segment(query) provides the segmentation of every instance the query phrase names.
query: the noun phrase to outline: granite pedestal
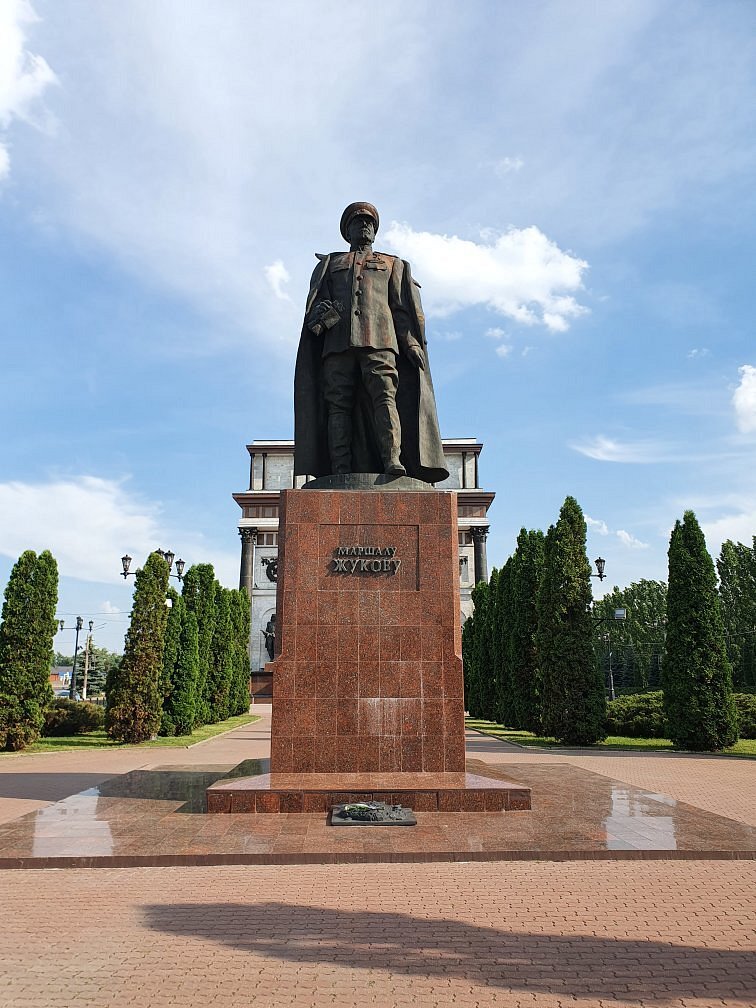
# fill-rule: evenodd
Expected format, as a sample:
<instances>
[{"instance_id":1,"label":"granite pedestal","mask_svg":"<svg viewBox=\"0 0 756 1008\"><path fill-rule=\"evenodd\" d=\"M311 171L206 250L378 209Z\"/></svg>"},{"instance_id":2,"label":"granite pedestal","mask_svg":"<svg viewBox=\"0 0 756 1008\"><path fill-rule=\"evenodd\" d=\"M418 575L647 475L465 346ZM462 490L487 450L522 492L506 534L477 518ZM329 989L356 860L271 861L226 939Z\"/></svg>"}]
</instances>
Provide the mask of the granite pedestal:
<instances>
[{"instance_id":1,"label":"granite pedestal","mask_svg":"<svg viewBox=\"0 0 756 1008\"><path fill-rule=\"evenodd\" d=\"M486 782L465 774L464 719L456 495L404 478L393 481L371 474L329 478L328 487L282 491L279 531L276 658L265 667L273 673L270 775L220 783L208 792L208 811L316 811L338 801L377 800L404 792L402 803L433 811L497 810L530 808L528 790L499 780Z\"/></svg>"}]
</instances>

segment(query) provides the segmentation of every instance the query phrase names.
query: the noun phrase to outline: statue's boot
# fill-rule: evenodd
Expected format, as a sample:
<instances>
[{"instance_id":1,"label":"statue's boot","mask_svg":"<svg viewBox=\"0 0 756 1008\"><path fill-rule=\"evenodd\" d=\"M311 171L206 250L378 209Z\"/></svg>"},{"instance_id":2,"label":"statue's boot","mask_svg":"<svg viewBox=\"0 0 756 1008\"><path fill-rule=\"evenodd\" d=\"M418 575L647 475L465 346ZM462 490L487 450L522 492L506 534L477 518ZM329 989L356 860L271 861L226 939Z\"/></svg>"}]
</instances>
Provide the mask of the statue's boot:
<instances>
[{"instance_id":1,"label":"statue's boot","mask_svg":"<svg viewBox=\"0 0 756 1008\"><path fill-rule=\"evenodd\" d=\"M394 402L379 406L375 411L376 426L378 437L378 443L385 474L396 476L406 475L406 470L400 460L401 444L401 429L399 416Z\"/></svg>"},{"instance_id":2,"label":"statue's boot","mask_svg":"<svg viewBox=\"0 0 756 1008\"><path fill-rule=\"evenodd\" d=\"M345 413L331 413L328 417L328 446L333 474L343 474L352 472L351 444L352 440L352 424L351 417Z\"/></svg>"}]
</instances>

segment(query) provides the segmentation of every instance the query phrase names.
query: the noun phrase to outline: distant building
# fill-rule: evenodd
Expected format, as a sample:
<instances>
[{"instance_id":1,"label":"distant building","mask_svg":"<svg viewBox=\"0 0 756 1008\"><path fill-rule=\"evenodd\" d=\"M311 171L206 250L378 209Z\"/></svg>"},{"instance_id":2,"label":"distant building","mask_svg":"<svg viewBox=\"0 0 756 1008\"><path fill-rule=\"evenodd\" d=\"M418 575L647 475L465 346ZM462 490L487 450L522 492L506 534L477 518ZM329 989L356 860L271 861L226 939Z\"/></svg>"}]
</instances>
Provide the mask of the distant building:
<instances>
[{"instance_id":1,"label":"distant building","mask_svg":"<svg viewBox=\"0 0 756 1008\"><path fill-rule=\"evenodd\" d=\"M247 446L250 458L249 489L232 495L242 512L239 528L241 543L240 587L246 587L252 600L250 653L252 669L261 669L269 659L265 646L265 630L275 612L278 544L279 500L281 490L301 487L307 477L294 477L294 442L290 440L254 441ZM450 476L436 489L457 491L458 498L459 554L461 601L461 617L463 622L472 612L471 590L477 582L488 579L486 540L489 526L488 511L496 493L480 489L478 461L483 445L474 438L443 439L444 452Z\"/></svg>"}]
</instances>

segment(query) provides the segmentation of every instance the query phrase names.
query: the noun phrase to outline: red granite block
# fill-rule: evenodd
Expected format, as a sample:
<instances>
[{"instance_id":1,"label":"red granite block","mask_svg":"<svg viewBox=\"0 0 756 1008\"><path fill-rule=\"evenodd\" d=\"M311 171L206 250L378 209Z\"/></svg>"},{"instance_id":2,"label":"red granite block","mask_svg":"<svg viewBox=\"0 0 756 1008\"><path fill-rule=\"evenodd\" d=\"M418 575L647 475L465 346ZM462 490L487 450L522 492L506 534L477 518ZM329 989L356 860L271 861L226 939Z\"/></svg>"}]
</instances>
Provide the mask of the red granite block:
<instances>
[{"instance_id":1,"label":"red granite block","mask_svg":"<svg viewBox=\"0 0 756 1008\"><path fill-rule=\"evenodd\" d=\"M358 663L354 661L339 661L337 667L338 698L356 698L358 695Z\"/></svg>"},{"instance_id":2,"label":"red granite block","mask_svg":"<svg viewBox=\"0 0 756 1008\"><path fill-rule=\"evenodd\" d=\"M335 703L332 699L316 699L316 737L319 739L324 736L335 736L337 731L337 709Z\"/></svg>"},{"instance_id":3,"label":"red granite block","mask_svg":"<svg viewBox=\"0 0 756 1008\"><path fill-rule=\"evenodd\" d=\"M433 626L436 630L440 632L441 624L441 594L432 592L423 592L423 604L421 614L422 626Z\"/></svg>"},{"instance_id":4,"label":"red granite block","mask_svg":"<svg viewBox=\"0 0 756 1008\"><path fill-rule=\"evenodd\" d=\"M316 727L316 700L313 698L297 699L291 707L292 736L297 737L314 736Z\"/></svg>"},{"instance_id":5,"label":"red granite block","mask_svg":"<svg viewBox=\"0 0 756 1008\"><path fill-rule=\"evenodd\" d=\"M382 713L382 702L378 697L365 699L361 698L357 701L358 707L358 735L364 743L370 737L377 737L381 735L383 722Z\"/></svg>"},{"instance_id":6,"label":"red granite block","mask_svg":"<svg viewBox=\"0 0 756 1008\"><path fill-rule=\"evenodd\" d=\"M248 791L242 791L232 792L230 810L231 813L252 813L256 811L256 793L253 789Z\"/></svg>"},{"instance_id":7,"label":"red granite block","mask_svg":"<svg viewBox=\"0 0 756 1008\"><path fill-rule=\"evenodd\" d=\"M340 493L332 491L318 491L318 521L320 525L334 523L338 525L340 516Z\"/></svg>"},{"instance_id":8,"label":"red granite block","mask_svg":"<svg viewBox=\"0 0 756 1008\"><path fill-rule=\"evenodd\" d=\"M439 511L438 498L438 494L434 493L422 493L418 502L418 521L423 525L435 525L438 520Z\"/></svg>"},{"instance_id":9,"label":"red granite block","mask_svg":"<svg viewBox=\"0 0 756 1008\"><path fill-rule=\"evenodd\" d=\"M417 791L414 795L414 801L410 807L415 811L438 812L438 800L437 793L432 791ZM407 804L406 802L401 804Z\"/></svg>"},{"instance_id":10,"label":"red granite block","mask_svg":"<svg viewBox=\"0 0 756 1008\"><path fill-rule=\"evenodd\" d=\"M329 808L328 803L328 795L323 792L303 792L303 802L302 811L306 813L322 813L327 812Z\"/></svg>"},{"instance_id":11,"label":"red granite block","mask_svg":"<svg viewBox=\"0 0 756 1008\"><path fill-rule=\"evenodd\" d=\"M384 626L379 628L378 636L380 661L394 661L400 659L400 650L401 628L397 626Z\"/></svg>"},{"instance_id":12,"label":"red granite block","mask_svg":"<svg viewBox=\"0 0 756 1008\"><path fill-rule=\"evenodd\" d=\"M321 698L330 698L331 700L337 696L338 684L338 678L336 665L331 661L318 661L316 668L316 679L315 683L316 697Z\"/></svg>"},{"instance_id":13,"label":"red granite block","mask_svg":"<svg viewBox=\"0 0 756 1008\"><path fill-rule=\"evenodd\" d=\"M410 699L402 699L400 711L401 721L401 733L403 737L411 736L415 737L421 735L421 700L414 698Z\"/></svg>"},{"instance_id":14,"label":"red granite block","mask_svg":"<svg viewBox=\"0 0 756 1008\"><path fill-rule=\"evenodd\" d=\"M296 591L294 610L297 625L308 625L317 626L317 600L316 595L305 591Z\"/></svg>"},{"instance_id":15,"label":"red granite block","mask_svg":"<svg viewBox=\"0 0 756 1008\"><path fill-rule=\"evenodd\" d=\"M400 682L400 688L399 695L404 698L419 698L421 694L421 677L420 664L413 661L399 662Z\"/></svg>"},{"instance_id":16,"label":"red granite block","mask_svg":"<svg viewBox=\"0 0 756 1008\"><path fill-rule=\"evenodd\" d=\"M400 696L400 663L397 661L381 661L379 668L379 679L380 695L384 697L395 698Z\"/></svg>"},{"instance_id":17,"label":"red granite block","mask_svg":"<svg viewBox=\"0 0 756 1008\"><path fill-rule=\"evenodd\" d=\"M317 664L314 662L297 660L296 664L295 679L295 695L297 700L304 699L313 699L316 695L316 676Z\"/></svg>"},{"instance_id":18,"label":"red granite block","mask_svg":"<svg viewBox=\"0 0 756 1008\"><path fill-rule=\"evenodd\" d=\"M442 699L444 695L443 690L443 669L440 663L427 661L420 662L421 684L421 690L423 698L436 699Z\"/></svg>"},{"instance_id":19,"label":"red granite block","mask_svg":"<svg viewBox=\"0 0 756 1008\"><path fill-rule=\"evenodd\" d=\"M453 666L450 664L443 667L443 690L445 698L462 698L464 693L464 688L461 664L455 662Z\"/></svg>"},{"instance_id":20,"label":"red granite block","mask_svg":"<svg viewBox=\"0 0 756 1008\"><path fill-rule=\"evenodd\" d=\"M401 744L401 770L404 772L415 772L422 770L422 745L419 737L407 737L403 736Z\"/></svg>"},{"instance_id":21,"label":"red granite block","mask_svg":"<svg viewBox=\"0 0 756 1008\"><path fill-rule=\"evenodd\" d=\"M361 496L361 492L352 491L340 493L339 498L340 509L339 514L339 521L342 526L355 526L359 524L359 504Z\"/></svg>"},{"instance_id":22,"label":"red granite block","mask_svg":"<svg viewBox=\"0 0 756 1008\"><path fill-rule=\"evenodd\" d=\"M280 809L280 798L279 794L265 791L256 791L255 810L258 813L279 813Z\"/></svg>"},{"instance_id":23,"label":"red granite block","mask_svg":"<svg viewBox=\"0 0 756 1008\"><path fill-rule=\"evenodd\" d=\"M325 661L338 653L338 628L336 624L320 624L317 629L318 651L319 660Z\"/></svg>"},{"instance_id":24,"label":"red granite block","mask_svg":"<svg viewBox=\"0 0 756 1008\"><path fill-rule=\"evenodd\" d=\"M401 740L398 735L384 735L379 738L379 764L378 768L380 772L399 772L401 768Z\"/></svg>"},{"instance_id":25,"label":"red granite block","mask_svg":"<svg viewBox=\"0 0 756 1008\"><path fill-rule=\"evenodd\" d=\"M422 714L422 735L428 737L441 737L444 733L444 704L442 699L427 699L424 697L421 702ZM437 769L443 769L443 766Z\"/></svg>"},{"instance_id":26,"label":"red granite block","mask_svg":"<svg viewBox=\"0 0 756 1008\"><path fill-rule=\"evenodd\" d=\"M341 737L344 736L356 736L358 731L358 703L357 699L339 699L336 701L337 723L337 729L336 734Z\"/></svg>"},{"instance_id":27,"label":"red granite block","mask_svg":"<svg viewBox=\"0 0 756 1008\"><path fill-rule=\"evenodd\" d=\"M380 598L379 591L374 589L370 590L366 589L359 590L359 622L361 627L378 626L380 622L380 607L379 602Z\"/></svg>"},{"instance_id":28,"label":"red granite block","mask_svg":"<svg viewBox=\"0 0 756 1008\"><path fill-rule=\"evenodd\" d=\"M337 627L337 649L338 661L343 662L350 661L357 662L359 658L359 628L355 625L348 625L344 624Z\"/></svg>"},{"instance_id":29,"label":"red granite block","mask_svg":"<svg viewBox=\"0 0 756 1008\"><path fill-rule=\"evenodd\" d=\"M422 656L424 661L442 661L442 656L440 629L438 626L429 626L425 625L421 627L422 647Z\"/></svg>"},{"instance_id":30,"label":"red granite block","mask_svg":"<svg viewBox=\"0 0 756 1008\"><path fill-rule=\"evenodd\" d=\"M337 621L341 624L357 625L359 622L359 594L357 590L348 590L344 587L338 594L338 604Z\"/></svg>"},{"instance_id":31,"label":"red granite block","mask_svg":"<svg viewBox=\"0 0 756 1008\"><path fill-rule=\"evenodd\" d=\"M397 629L399 644L399 652L397 656L403 661L408 661L419 662L422 656L422 641L417 627L406 626L402 626ZM391 628L385 628L388 633Z\"/></svg>"},{"instance_id":32,"label":"red granite block","mask_svg":"<svg viewBox=\"0 0 756 1008\"><path fill-rule=\"evenodd\" d=\"M320 590L316 593L317 605L318 626L321 627L337 623L338 609L340 592L335 590Z\"/></svg>"},{"instance_id":33,"label":"red granite block","mask_svg":"<svg viewBox=\"0 0 756 1008\"><path fill-rule=\"evenodd\" d=\"M379 672L380 666L378 662L360 662L358 669L358 694L360 698L378 697L380 695L379 682Z\"/></svg>"},{"instance_id":34,"label":"red granite block","mask_svg":"<svg viewBox=\"0 0 756 1008\"><path fill-rule=\"evenodd\" d=\"M393 698L382 695L381 701L382 721L382 729L381 734L384 736L397 736L401 734L401 710L403 701L397 698Z\"/></svg>"},{"instance_id":35,"label":"red granite block","mask_svg":"<svg viewBox=\"0 0 756 1008\"><path fill-rule=\"evenodd\" d=\"M290 737L281 737L272 732L271 743L271 770L275 772L285 772L289 771L292 765L292 742Z\"/></svg>"},{"instance_id":36,"label":"red granite block","mask_svg":"<svg viewBox=\"0 0 756 1008\"><path fill-rule=\"evenodd\" d=\"M290 793L284 793L280 795L280 811L283 813L301 813L303 810L304 800L302 792L292 792Z\"/></svg>"},{"instance_id":37,"label":"red granite block","mask_svg":"<svg viewBox=\"0 0 756 1008\"><path fill-rule=\"evenodd\" d=\"M314 663L317 659L317 628L312 625L297 625L295 630L296 654L301 660L308 660Z\"/></svg>"},{"instance_id":38,"label":"red granite block","mask_svg":"<svg viewBox=\"0 0 756 1008\"><path fill-rule=\"evenodd\" d=\"M358 753L357 770L366 773L374 771L379 764L379 753L380 749L378 736L362 739Z\"/></svg>"},{"instance_id":39,"label":"red granite block","mask_svg":"<svg viewBox=\"0 0 756 1008\"><path fill-rule=\"evenodd\" d=\"M281 591L278 598L281 618L285 616L287 621L286 625L298 625L296 601L296 592L293 590L285 590Z\"/></svg>"},{"instance_id":40,"label":"red granite block","mask_svg":"<svg viewBox=\"0 0 756 1008\"><path fill-rule=\"evenodd\" d=\"M416 589L408 591L403 590L400 594L400 614L399 625L403 627L419 628L421 624L421 598L419 593Z\"/></svg>"},{"instance_id":41,"label":"red granite block","mask_svg":"<svg viewBox=\"0 0 756 1008\"><path fill-rule=\"evenodd\" d=\"M465 765L465 747L464 736L451 736L447 734L444 737L444 772L460 772L464 771Z\"/></svg>"},{"instance_id":42,"label":"red granite block","mask_svg":"<svg viewBox=\"0 0 756 1008\"><path fill-rule=\"evenodd\" d=\"M273 663L273 684L272 688L273 696L277 698L289 698L295 696L295 671L294 662L285 661L280 658Z\"/></svg>"},{"instance_id":43,"label":"red granite block","mask_svg":"<svg viewBox=\"0 0 756 1008\"><path fill-rule=\"evenodd\" d=\"M348 773L357 771L361 744L361 740L354 736L343 736L339 735L337 739L337 745L336 768L337 772Z\"/></svg>"},{"instance_id":44,"label":"red granite block","mask_svg":"<svg viewBox=\"0 0 756 1008\"><path fill-rule=\"evenodd\" d=\"M456 698L445 698L443 701L443 730L446 735L453 736L464 736L464 703L462 699Z\"/></svg>"},{"instance_id":45,"label":"red granite block","mask_svg":"<svg viewBox=\"0 0 756 1008\"><path fill-rule=\"evenodd\" d=\"M438 795L438 812L458 812L462 811L462 790L439 790Z\"/></svg>"},{"instance_id":46,"label":"red granite block","mask_svg":"<svg viewBox=\"0 0 756 1008\"><path fill-rule=\"evenodd\" d=\"M364 799L364 796L357 792L336 791L332 791L327 794L327 800L329 808L336 805L356 802Z\"/></svg>"},{"instance_id":47,"label":"red granite block","mask_svg":"<svg viewBox=\"0 0 756 1008\"><path fill-rule=\"evenodd\" d=\"M530 792L523 789L522 791L510 790L508 794L508 802L507 806L509 810L529 810L531 807L531 797Z\"/></svg>"},{"instance_id":48,"label":"red granite block","mask_svg":"<svg viewBox=\"0 0 756 1008\"><path fill-rule=\"evenodd\" d=\"M472 789L467 789L462 794L462 810L470 812L481 812L485 811L486 795L484 790Z\"/></svg>"},{"instance_id":49,"label":"red granite block","mask_svg":"<svg viewBox=\"0 0 756 1008\"><path fill-rule=\"evenodd\" d=\"M231 797L229 793L207 791L207 813L226 813L230 812L230 807Z\"/></svg>"},{"instance_id":50,"label":"red granite block","mask_svg":"<svg viewBox=\"0 0 756 1008\"><path fill-rule=\"evenodd\" d=\"M423 771L428 772L443 772L445 761L445 750L443 737L440 735L430 735L424 734L422 738L422 757Z\"/></svg>"},{"instance_id":51,"label":"red granite block","mask_svg":"<svg viewBox=\"0 0 756 1008\"><path fill-rule=\"evenodd\" d=\"M401 597L403 593L399 592L380 591L379 616L379 622L382 627L391 626L398 626L400 622L401 604Z\"/></svg>"},{"instance_id":52,"label":"red granite block","mask_svg":"<svg viewBox=\"0 0 756 1008\"><path fill-rule=\"evenodd\" d=\"M506 792L490 789L485 791L485 811L490 812L500 812L505 810L507 805Z\"/></svg>"},{"instance_id":53,"label":"red granite block","mask_svg":"<svg viewBox=\"0 0 756 1008\"><path fill-rule=\"evenodd\" d=\"M331 773L336 771L337 738L335 734L331 735L319 735L315 739L314 757L315 761L314 772L319 773Z\"/></svg>"}]
</instances>

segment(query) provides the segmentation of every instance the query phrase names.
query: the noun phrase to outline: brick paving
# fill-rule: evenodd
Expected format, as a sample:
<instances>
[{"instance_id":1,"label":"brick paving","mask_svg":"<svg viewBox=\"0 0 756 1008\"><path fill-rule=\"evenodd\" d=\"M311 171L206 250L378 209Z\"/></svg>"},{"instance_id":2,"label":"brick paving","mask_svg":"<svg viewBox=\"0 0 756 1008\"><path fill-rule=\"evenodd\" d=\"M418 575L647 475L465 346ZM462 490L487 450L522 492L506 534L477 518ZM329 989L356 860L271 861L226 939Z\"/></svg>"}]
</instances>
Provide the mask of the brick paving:
<instances>
[{"instance_id":1,"label":"brick paving","mask_svg":"<svg viewBox=\"0 0 756 1008\"><path fill-rule=\"evenodd\" d=\"M177 1005L386 1006L595 1006L684 1008L756 1004L756 864L699 862L457 864L113 869L0 873L5 909L0 949L4 965L0 994L2 1008L148 1005L154 1008Z\"/></svg>"},{"instance_id":2,"label":"brick paving","mask_svg":"<svg viewBox=\"0 0 756 1008\"><path fill-rule=\"evenodd\" d=\"M0 871L0 1008L98 1006L313 1006L485 1006L570 1008L753 1008L756 1002L756 862L702 860L370 864ZM746 824L756 821L756 763L708 757L535 753L469 734L468 757L547 773L546 764L569 764ZM104 777L145 766L227 765L266 753L266 725L260 724L188 750L121 751L112 754L74 753L0 760L0 813L22 815L28 800L42 806L79 790L76 774ZM119 768L101 758L119 756Z\"/></svg>"}]
</instances>

